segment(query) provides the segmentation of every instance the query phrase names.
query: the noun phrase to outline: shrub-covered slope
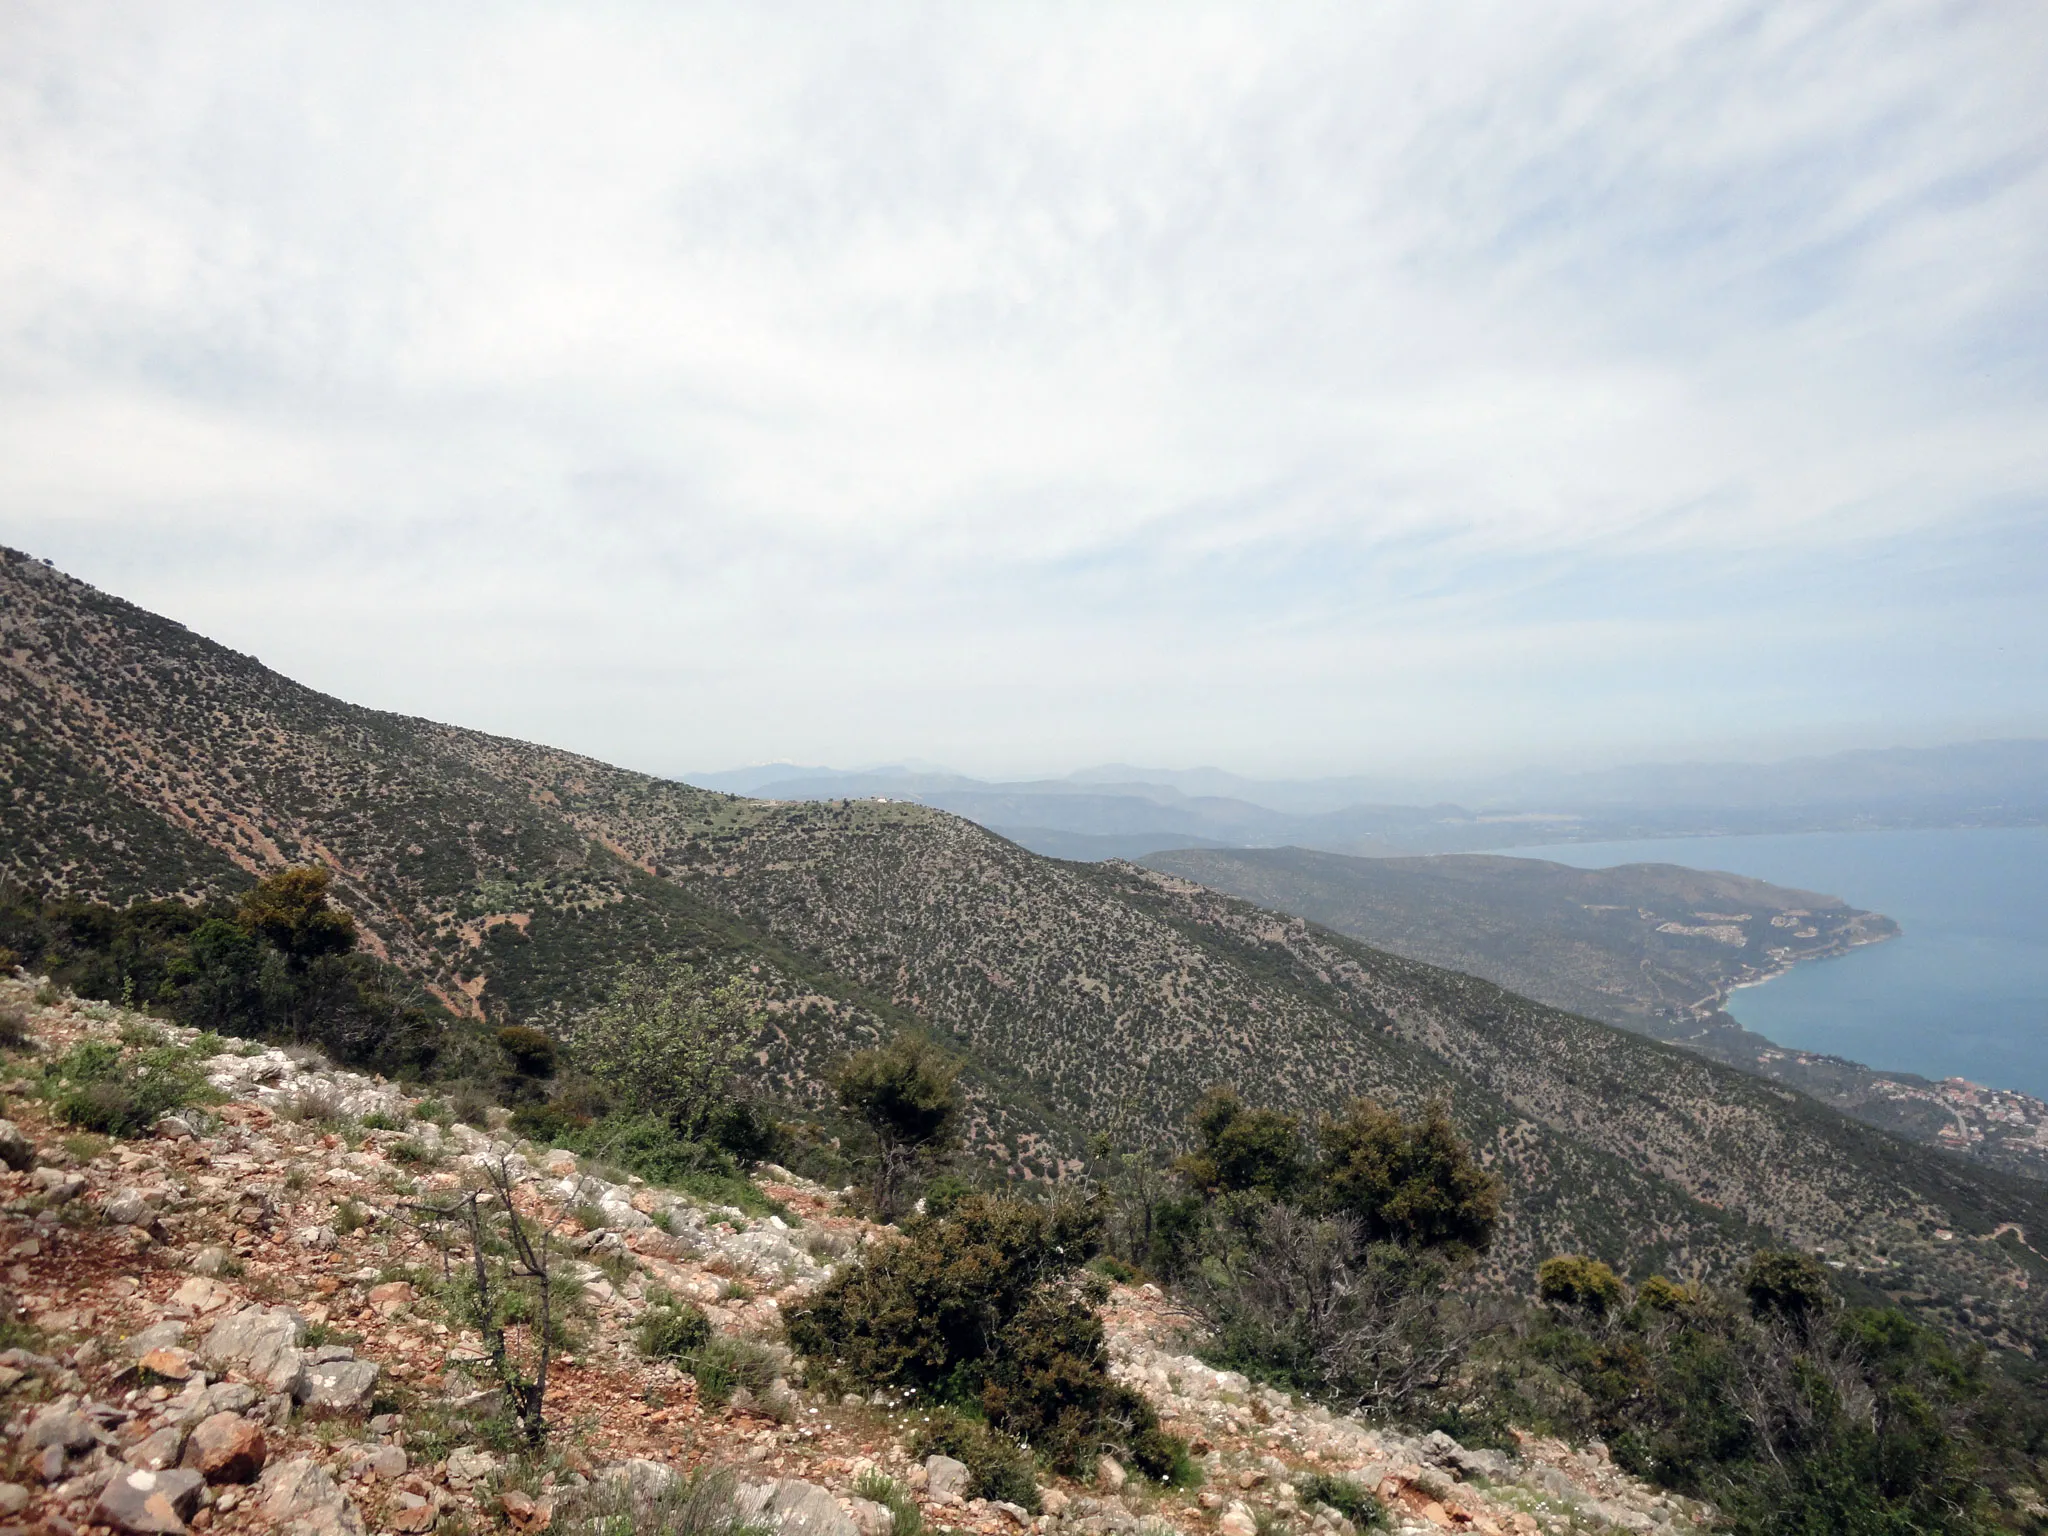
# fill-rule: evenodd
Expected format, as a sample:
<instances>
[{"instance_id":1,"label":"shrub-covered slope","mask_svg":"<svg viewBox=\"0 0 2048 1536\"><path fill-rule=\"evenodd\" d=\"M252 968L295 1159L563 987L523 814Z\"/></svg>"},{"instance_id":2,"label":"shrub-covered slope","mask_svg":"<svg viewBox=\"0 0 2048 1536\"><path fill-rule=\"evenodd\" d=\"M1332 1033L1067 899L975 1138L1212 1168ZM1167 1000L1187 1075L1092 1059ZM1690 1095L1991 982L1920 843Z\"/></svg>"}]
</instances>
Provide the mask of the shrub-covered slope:
<instances>
[{"instance_id":1,"label":"shrub-covered slope","mask_svg":"<svg viewBox=\"0 0 2048 1536\"><path fill-rule=\"evenodd\" d=\"M1144 869L1049 862L968 823L915 805L751 802L629 773L564 752L356 707L317 694L175 625L10 552L0 556L0 675L11 727L0 740L8 834L2 858L15 877L105 899L233 886L285 861L321 861L380 952L460 1008L509 1021L578 1001L618 963L673 948L756 965L778 1002L763 1067L801 1094L828 1058L906 1018L927 1023L969 1054L977 1146L1003 1146L1015 1167L1048 1167L1096 1129L1130 1142L1172 1136L1204 1085L1232 1079L1253 1099L1313 1113L1363 1091L1409 1108L1444 1095L1511 1186L1496 1263L1520 1278L1547 1252L1587 1248L1638 1270L1722 1269L1764 1229L1826 1250L1874 1282L1961 1312L1981 1331L2033 1338L2041 1325L2021 1281L2034 1258L2019 1238L2048 1230L2048 1193L1895 1141L1802 1098L1672 1049Z\"/></svg>"}]
</instances>

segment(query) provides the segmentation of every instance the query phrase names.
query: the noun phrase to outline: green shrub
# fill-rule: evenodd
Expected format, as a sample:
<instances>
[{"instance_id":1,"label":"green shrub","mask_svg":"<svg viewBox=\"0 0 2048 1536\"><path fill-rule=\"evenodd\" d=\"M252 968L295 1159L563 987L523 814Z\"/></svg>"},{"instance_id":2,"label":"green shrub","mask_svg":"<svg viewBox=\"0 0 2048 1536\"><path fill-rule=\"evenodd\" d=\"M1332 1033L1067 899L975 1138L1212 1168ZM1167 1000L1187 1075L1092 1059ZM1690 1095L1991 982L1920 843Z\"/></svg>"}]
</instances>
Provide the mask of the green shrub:
<instances>
[{"instance_id":1,"label":"green shrub","mask_svg":"<svg viewBox=\"0 0 2048 1536\"><path fill-rule=\"evenodd\" d=\"M1475 1252L1487 1249L1498 1221L1504 1186L1478 1159L1452 1123L1446 1104L1433 1101L1415 1121L1360 1098L1341 1117L1324 1120L1319 1129L1318 1204L1358 1220L1368 1241L1390 1241L1413 1247Z\"/></svg>"},{"instance_id":2,"label":"green shrub","mask_svg":"<svg viewBox=\"0 0 2048 1536\"><path fill-rule=\"evenodd\" d=\"M647 1307L638 1324L638 1340L642 1353L648 1357L682 1360L694 1357L712 1338L711 1324L702 1310L694 1303L661 1290L649 1294Z\"/></svg>"},{"instance_id":3,"label":"green shrub","mask_svg":"<svg viewBox=\"0 0 2048 1536\"><path fill-rule=\"evenodd\" d=\"M437 1166L445 1155L416 1138L407 1138L391 1144L387 1153L393 1162L408 1166L428 1168Z\"/></svg>"},{"instance_id":4,"label":"green shrub","mask_svg":"<svg viewBox=\"0 0 2048 1536\"><path fill-rule=\"evenodd\" d=\"M683 1363L696 1380L701 1398L717 1405L729 1401L735 1390L743 1387L758 1399L769 1391L780 1372L780 1361L774 1350L755 1340L715 1334Z\"/></svg>"},{"instance_id":5,"label":"green shrub","mask_svg":"<svg viewBox=\"0 0 2048 1536\"><path fill-rule=\"evenodd\" d=\"M1695 1304L1698 1299L1694 1291L1661 1275L1652 1275L1637 1288L1637 1305L1659 1313L1677 1313Z\"/></svg>"},{"instance_id":6,"label":"green shrub","mask_svg":"<svg viewBox=\"0 0 2048 1536\"><path fill-rule=\"evenodd\" d=\"M927 1215L944 1216L957 1209L960 1204L978 1192L975 1186L957 1173L942 1172L926 1181L922 1194Z\"/></svg>"},{"instance_id":7,"label":"green shrub","mask_svg":"<svg viewBox=\"0 0 2048 1536\"><path fill-rule=\"evenodd\" d=\"M921 1510L901 1485L878 1469L870 1468L857 1479L854 1490L857 1496L881 1505L890 1511L892 1519L891 1536L923 1536L925 1526Z\"/></svg>"},{"instance_id":8,"label":"green shrub","mask_svg":"<svg viewBox=\"0 0 2048 1536\"><path fill-rule=\"evenodd\" d=\"M970 1475L969 1496L1014 1503L1035 1514L1039 1508L1037 1484L1030 1455L1016 1440L985 1423L952 1409L939 1409L920 1427L910 1442L912 1454L919 1459L935 1454L948 1456L966 1465Z\"/></svg>"},{"instance_id":9,"label":"green shrub","mask_svg":"<svg viewBox=\"0 0 2048 1536\"><path fill-rule=\"evenodd\" d=\"M1825 1268L1811 1255L1796 1252L1767 1250L1756 1253L1744 1276L1743 1287L1753 1313L1759 1317L1777 1317L1802 1329L1827 1312L1834 1302L1834 1291Z\"/></svg>"},{"instance_id":10,"label":"green shrub","mask_svg":"<svg viewBox=\"0 0 2048 1536\"><path fill-rule=\"evenodd\" d=\"M1544 1261L1538 1271L1538 1294L1545 1301L1559 1306L1576 1308L1594 1316L1603 1316L1620 1308L1626 1297L1625 1286L1604 1261L1579 1256L1558 1256Z\"/></svg>"},{"instance_id":11,"label":"green shrub","mask_svg":"<svg viewBox=\"0 0 2048 1536\"><path fill-rule=\"evenodd\" d=\"M127 1054L111 1043L86 1040L44 1070L59 1118L82 1129L118 1137L134 1137L148 1132L160 1117L211 1097L202 1072L183 1049L173 1046L156 1046Z\"/></svg>"},{"instance_id":12,"label":"green shrub","mask_svg":"<svg viewBox=\"0 0 2048 1536\"><path fill-rule=\"evenodd\" d=\"M1385 1524L1386 1509L1374 1494L1351 1479L1328 1473L1312 1472L1298 1479L1297 1486L1300 1504L1309 1509L1321 1503L1334 1509L1361 1530Z\"/></svg>"},{"instance_id":13,"label":"green shrub","mask_svg":"<svg viewBox=\"0 0 2048 1536\"><path fill-rule=\"evenodd\" d=\"M1155 1411L1142 1395L1110 1378L1103 1328L1092 1309L1050 1287L1035 1294L996 1339L979 1399L989 1423L1033 1447L1051 1466L1070 1476L1085 1476L1101 1454L1109 1453L1157 1481L1172 1481L1185 1473L1186 1445L1161 1430Z\"/></svg>"},{"instance_id":14,"label":"green shrub","mask_svg":"<svg viewBox=\"0 0 2048 1536\"><path fill-rule=\"evenodd\" d=\"M1208 1090L1191 1117L1197 1148L1178 1162L1177 1168L1196 1188L1213 1193L1256 1191L1277 1198L1292 1194L1303 1182L1307 1164L1299 1117L1278 1111L1248 1107L1235 1088L1221 1084Z\"/></svg>"},{"instance_id":15,"label":"green shrub","mask_svg":"<svg viewBox=\"0 0 2048 1536\"><path fill-rule=\"evenodd\" d=\"M12 1051L24 1049L31 1043L26 1014L19 1007L0 1008L0 1049Z\"/></svg>"},{"instance_id":16,"label":"green shrub","mask_svg":"<svg viewBox=\"0 0 2048 1536\"><path fill-rule=\"evenodd\" d=\"M849 1266L787 1318L791 1346L820 1365L865 1385L914 1388L962 1397L972 1396L996 1338L1041 1284L1069 1273L1092 1255L1100 1239L1096 1214L1080 1207L976 1196L948 1216L916 1218L905 1226L903 1240L872 1249L859 1264Z\"/></svg>"}]
</instances>

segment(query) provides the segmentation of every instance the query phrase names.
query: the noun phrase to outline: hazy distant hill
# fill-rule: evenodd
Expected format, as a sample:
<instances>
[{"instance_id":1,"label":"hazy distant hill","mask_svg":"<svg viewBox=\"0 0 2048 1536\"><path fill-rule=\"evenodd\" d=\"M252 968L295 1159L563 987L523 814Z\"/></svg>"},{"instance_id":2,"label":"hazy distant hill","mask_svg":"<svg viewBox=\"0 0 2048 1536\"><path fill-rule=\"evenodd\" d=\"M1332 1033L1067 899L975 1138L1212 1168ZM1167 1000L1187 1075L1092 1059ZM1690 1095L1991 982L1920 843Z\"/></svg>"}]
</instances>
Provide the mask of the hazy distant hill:
<instances>
[{"instance_id":1,"label":"hazy distant hill","mask_svg":"<svg viewBox=\"0 0 2048 1536\"><path fill-rule=\"evenodd\" d=\"M959 818L909 803L747 801L622 771L565 752L352 706L316 693L173 624L9 552L0 555L0 676L10 729L0 735L1 860L18 877L107 898L235 884L288 859L326 862L376 947L456 1004L499 1020L530 1017L545 1001L583 997L619 963L666 948L757 967L777 998L763 1071L798 1096L834 1054L900 1020L921 1022L969 1054L979 1145L1017 1168L1050 1169L1092 1129L1130 1138L1172 1136L1205 1084L1234 1079L1255 1099L1315 1113L1361 1091L1410 1107L1443 1095L1511 1188L1496 1265L1519 1284L1549 1251L1592 1250L1632 1268L1723 1270L1766 1232L1813 1246L1908 1299L1964 1314L1981 1332L2048 1341L2040 1283L2024 1289L2030 1257L2001 1223L2048 1231L2048 1191L1880 1135L1815 1102L1671 1048L1134 865L1050 862Z\"/></svg>"},{"instance_id":2,"label":"hazy distant hill","mask_svg":"<svg viewBox=\"0 0 2048 1536\"><path fill-rule=\"evenodd\" d=\"M1439 783L1364 777L1260 781L1212 769L1169 771L1110 764L1056 779L993 783L953 773L887 768L857 772L770 766L708 777L719 787L781 800L889 796L947 809L998 830L1015 828L1028 847L1065 857L1109 857L1211 844L1246 847L1290 846L1373 856L1471 851L1578 840L1881 827L2032 824L2048 819L2048 741L1988 741L1935 748L1848 752L1771 764L1651 764L1576 774L1533 772Z\"/></svg>"}]
</instances>

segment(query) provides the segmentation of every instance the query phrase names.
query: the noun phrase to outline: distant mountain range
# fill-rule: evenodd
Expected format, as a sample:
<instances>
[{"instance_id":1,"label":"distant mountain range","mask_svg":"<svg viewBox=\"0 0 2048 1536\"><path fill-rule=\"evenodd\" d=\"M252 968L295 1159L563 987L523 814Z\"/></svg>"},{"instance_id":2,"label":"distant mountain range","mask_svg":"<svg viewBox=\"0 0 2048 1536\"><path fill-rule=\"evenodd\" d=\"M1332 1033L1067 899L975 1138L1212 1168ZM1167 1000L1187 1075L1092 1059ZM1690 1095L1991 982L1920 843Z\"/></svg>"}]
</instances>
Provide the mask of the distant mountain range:
<instances>
[{"instance_id":1,"label":"distant mountain range","mask_svg":"<svg viewBox=\"0 0 2048 1536\"><path fill-rule=\"evenodd\" d=\"M1408 1110L1442 1099L1509 1190L1489 1274L1525 1290L1538 1260L1557 1252L1593 1253L1632 1273L1731 1275L1760 1243L1821 1248L1845 1280L2009 1346L2048 1349L2048 1292L2025 1238L2048 1230L2048 1185L1889 1136L1783 1085L1156 870L1048 859L923 804L745 799L617 769L561 750L347 704L9 549L0 553L0 874L46 893L105 899L239 889L287 862L325 865L370 948L460 1012L495 1023L538 1021L592 998L622 966L669 953L753 975L769 1000L755 1070L792 1115L821 1102L826 1071L844 1052L900 1027L934 1036L964 1058L970 1147L999 1173L1022 1179L1070 1172L1092 1136L1171 1149L1205 1086L1232 1080L1253 1100L1315 1116L1361 1093ZM1083 785L1076 800L1134 798Z\"/></svg>"},{"instance_id":2,"label":"distant mountain range","mask_svg":"<svg viewBox=\"0 0 2048 1536\"><path fill-rule=\"evenodd\" d=\"M2034 824L2048 820L2048 741L2018 740L1841 753L1768 764L1653 764L1574 774L1536 772L1436 785L1393 779L1252 780L1212 768L1173 772L1110 764L1051 779L999 783L938 770L886 767L857 771L777 765L684 776L702 787L778 800L900 799L951 811L1049 856L1080 860L1134 858L1185 847L1297 847L1373 856L1476 851L1551 843L1669 836L1893 827Z\"/></svg>"}]
</instances>

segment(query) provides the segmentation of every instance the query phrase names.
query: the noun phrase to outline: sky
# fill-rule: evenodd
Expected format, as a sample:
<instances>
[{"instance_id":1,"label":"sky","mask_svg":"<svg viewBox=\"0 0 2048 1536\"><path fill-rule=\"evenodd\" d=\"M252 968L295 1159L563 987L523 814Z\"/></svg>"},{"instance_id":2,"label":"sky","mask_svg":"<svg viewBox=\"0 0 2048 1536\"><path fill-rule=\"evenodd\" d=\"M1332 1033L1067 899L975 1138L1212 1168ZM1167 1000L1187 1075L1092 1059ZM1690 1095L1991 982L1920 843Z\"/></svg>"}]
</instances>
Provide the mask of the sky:
<instances>
[{"instance_id":1,"label":"sky","mask_svg":"<svg viewBox=\"0 0 2048 1536\"><path fill-rule=\"evenodd\" d=\"M1739 757L2048 733L2048 8L2007 3L1271 4L137 4L12 0L0 8L0 539L349 700L549 742L650 771L916 760L1006 777L1114 760L1284 775Z\"/></svg>"}]
</instances>

